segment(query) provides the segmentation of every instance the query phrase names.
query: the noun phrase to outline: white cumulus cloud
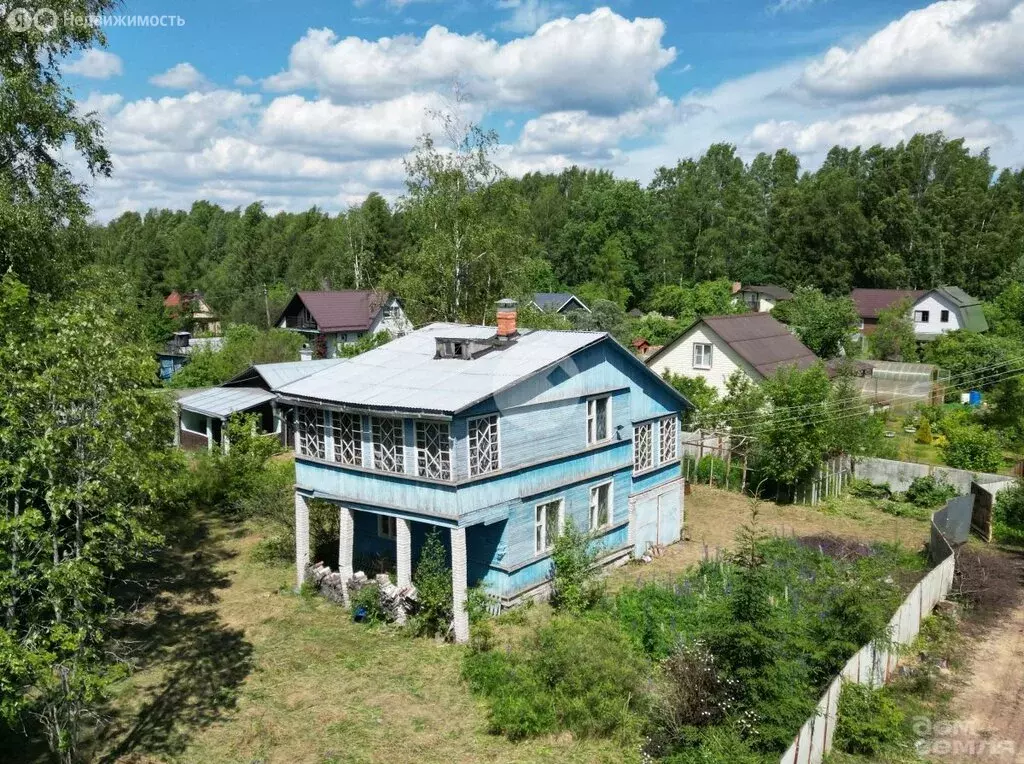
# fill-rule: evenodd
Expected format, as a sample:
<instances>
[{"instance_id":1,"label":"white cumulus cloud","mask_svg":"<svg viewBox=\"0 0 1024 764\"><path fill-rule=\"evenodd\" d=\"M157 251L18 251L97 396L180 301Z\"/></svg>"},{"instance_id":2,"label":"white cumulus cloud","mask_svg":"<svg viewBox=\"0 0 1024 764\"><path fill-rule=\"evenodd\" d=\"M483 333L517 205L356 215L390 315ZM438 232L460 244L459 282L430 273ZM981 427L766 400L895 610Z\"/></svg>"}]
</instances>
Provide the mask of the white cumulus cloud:
<instances>
[{"instance_id":1,"label":"white cumulus cloud","mask_svg":"<svg viewBox=\"0 0 1024 764\"><path fill-rule=\"evenodd\" d=\"M313 88L336 101L385 100L415 90L447 87L457 81L463 84L469 97L499 106L526 107L543 111L580 109L604 114L617 113L652 102L659 94L655 75L675 59L675 49L661 45L666 25L659 19L626 19L604 7L591 13L549 21L530 35L501 44L478 33L463 36L438 25L430 28L422 38L409 35L368 40L355 37L341 39L330 29L309 30L291 49L288 69L263 81L266 88L275 92Z\"/></svg>"},{"instance_id":2,"label":"white cumulus cloud","mask_svg":"<svg viewBox=\"0 0 1024 764\"><path fill-rule=\"evenodd\" d=\"M917 90L1020 83L1024 75L1024 3L1001 0L944 0L907 14L883 28L856 48L833 47L820 59L808 65L801 80L803 87L814 95L837 97L855 97Z\"/></svg>"},{"instance_id":3,"label":"white cumulus cloud","mask_svg":"<svg viewBox=\"0 0 1024 764\"><path fill-rule=\"evenodd\" d=\"M211 83L191 64L187 62L177 64L161 74L155 75L149 79L150 83L159 87L180 90L205 90L211 88Z\"/></svg>"},{"instance_id":4,"label":"white cumulus cloud","mask_svg":"<svg viewBox=\"0 0 1024 764\"><path fill-rule=\"evenodd\" d=\"M81 56L65 65L64 70L68 73L94 79L107 79L114 76L120 76L123 72L123 63L121 58L115 54L99 49L91 48L84 51Z\"/></svg>"}]
</instances>

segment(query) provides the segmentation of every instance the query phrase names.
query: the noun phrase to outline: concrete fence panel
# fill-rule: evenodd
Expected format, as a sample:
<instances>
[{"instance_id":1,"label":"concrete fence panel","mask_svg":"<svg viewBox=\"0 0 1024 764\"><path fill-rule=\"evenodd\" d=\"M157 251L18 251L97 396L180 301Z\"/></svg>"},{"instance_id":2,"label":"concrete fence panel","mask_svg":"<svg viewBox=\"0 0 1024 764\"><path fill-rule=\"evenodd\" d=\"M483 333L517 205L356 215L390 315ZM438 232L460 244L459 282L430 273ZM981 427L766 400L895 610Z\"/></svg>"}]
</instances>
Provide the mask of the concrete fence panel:
<instances>
[{"instance_id":1,"label":"concrete fence panel","mask_svg":"<svg viewBox=\"0 0 1024 764\"><path fill-rule=\"evenodd\" d=\"M934 513L932 521L932 547L932 558L939 560L938 564L914 587L889 621L889 646L864 645L845 665L840 673L832 680L826 692L819 701L815 715L805 722L791 745L780 759L780 764L820 764L832 748L835 728L839 719L838 705L843 682L851 682L871 686L880 686L888 682L894 674L899 662L899 648L910 645L919 633L921 621L930 614L936 605L947 597L952 586L955 564L954 548L939 528ZM951 500L938 520L948 521L950 513L957 511L963 503L957 501L970 496Z\"/></svg>"}]
</instances>

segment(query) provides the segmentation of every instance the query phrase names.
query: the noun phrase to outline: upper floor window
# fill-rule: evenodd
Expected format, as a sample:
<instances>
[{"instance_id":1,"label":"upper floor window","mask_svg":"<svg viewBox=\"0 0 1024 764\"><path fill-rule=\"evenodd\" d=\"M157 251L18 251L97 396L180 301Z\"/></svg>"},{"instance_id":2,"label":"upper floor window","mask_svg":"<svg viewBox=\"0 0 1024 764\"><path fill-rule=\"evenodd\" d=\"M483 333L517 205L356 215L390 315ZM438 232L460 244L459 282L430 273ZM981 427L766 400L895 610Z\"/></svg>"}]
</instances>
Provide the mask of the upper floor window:
<instances>
[{"instance_id":1,"label":"upper floor window","mask_svg":"<svg viewBox=\"0 0 1024 764\"><path fill-rule=\"evenodd\" d=\"M601 442L607 440L610 436L611 429L610 424L611 405L610 396L587 400L587 441L588 445Z\"/></svg>"},{"instance_id":2,"label":"upper floor window","mask_svg":"<svg viewBox=\"0 0 1024 764\"><path fill-rule=\"evenodd\" d=\"M332 412L332 431L334 452L333 459L338 462L358 466L362 464L362 429L361 416L357 414Z\"/></svg>"},{"instance_id":3,"label":"upper floor window","mask_svg":"<svg viewBox=\"0 0 1024 764\"><path fill-rule=\"evenodd\" d=\"M610 526L612 521L612 489L613 483L609 481L590 489L590 530L598 530Z\"/></svg>"},{"instance_id":4,"label":"upper floor window","mask_svg":"<svg viewBox=\"0 0 1024 764\"><path fill-rule=\"evenodd\" d=\"M948 323L950 319L950 314L949 310L942 310L940 313L940 319L941 323Z\"/></svg>"},{"instance_id":5,"label":"upper floor window","mask_svg":"<svg viewBox=\"0 0 1024 764\"><path fill-rule=\"evenodd\" d=\"M308 407L297 407L296 412L296 444L298 454L320 459L326 459L325 437L326 425L325 411Z\"/></svg>"},{"instance_id":6,"label":"upper floor window","mask_svg":"<svg viewBox=\"0 0 1024 764\"><path fill-rule=\"evenodd\" d=\"M389 319L396 318L399 314L401 308L397 305L387 305L384 309L384 318Z\"/></svg>"},{"instance_id":7,"label":"upper floor window","mask_svg":"<svg viewBox=\"0 0 1024 764\"><path fill-rule=\"evenodd\" d=\"M930 316L930 312L926 310L918 310L914 312L914 321L922 323L928 323Z\"/></svg>"},{"instance_id":8,"label":"upper floor window","mask_svg":"<svg viewBox=\"0 0 1024 764\"><path fill-rule=\"evenodd\" d=\"M673 416L661 420L659 428L660 452L660 462L665 463L676 459L678 451L677 418Z\"/></svg>"},{"instance_id":9,"label":"upper floor window","mask_svg":"<svg viewBox=\"0 0 1024 764\"><path fill-rule=\"evenodd\" d=\"M373 417L372 422L373 452L373 463L375 468L384 471L399 473L404 472L404 451L403 422L399 419Z\"/></svg>"},{"instance_id":10,"label":"upper floor window","mask_svg":"<svg viewBox=\"0 0 1024 764\"><path fill-rule=\"evenodd\" d=\"M634 471L639 472L654 467L653 456L652 431L652 424L648 422L634 427Z\"/></svg>"},{"instance_id":11,"label":"upper floor window","mask_svg":"<svg viewBox=\"0 0 1024 764\"><path fill-rule=\"evenodd\" d=\"M470 477L497 470L500 468L499 445L498 414L470 419L468 425L469 470Z\"/></svg>"},{"instance_id":12,"label":"upper floor window","mask_svg":"<svg viewBox=\"0 0 1024 764\"><path fill-rule=\"evenodd\" d=\"M713 346L709 343L695 343L693 347L693 367L697 369L712 369L712 356Z\"/></svg>"},{"instance_id":13,"label":"upper floor window","mask_svg":"<svg viewBox=\"0 0 1024 764\"><path fill-rule=\"evenodd\" d=\"M535 506L535 553L539 554L550 549L558 536L562 525L562 518L564 503L562 499L551 501Z\"/></svg>"},{"instance_id":14,"label":"upper floor window","mask_svg":"<svg viewBox=\"0 0 1024 764\"><path fill-rule=\"evenodd\" d=\"M416 421L417 472L418 476L447 480L451 479L451 450L450 427L447 423Z\"/></svg>"}]
</instances>

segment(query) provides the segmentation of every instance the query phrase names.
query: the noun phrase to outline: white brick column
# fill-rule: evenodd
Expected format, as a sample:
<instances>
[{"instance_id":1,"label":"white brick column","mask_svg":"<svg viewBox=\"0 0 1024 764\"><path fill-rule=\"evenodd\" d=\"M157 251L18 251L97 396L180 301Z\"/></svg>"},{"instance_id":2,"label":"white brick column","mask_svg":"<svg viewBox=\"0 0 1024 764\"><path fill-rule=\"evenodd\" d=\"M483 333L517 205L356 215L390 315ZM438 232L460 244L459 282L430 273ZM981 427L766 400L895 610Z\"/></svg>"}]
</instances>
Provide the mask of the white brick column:
<instances>
[{"instance_id":1,"label":"white brick column","mask_svg":"<svg viewBox=\"0 0 1024 764\"><path fill-rule=\"evenodd\" d=\"M452 568L454 629L455 641L463 644L469 640L469 627L468 614L466 610L467 592L467 569L466 528L452 528L450 532L451 540Z\"/></svg>"},{"instance_id":2,"label":"white brick column","mask_svg":"<svg viewBox=\"0 0 1024 764\"><path fill-rule=\"evenodd\" d=\"M309 564L310 550L309 515L308 501L305 496L296 491L294 495L295 507L295 545L297 580L297 586L301 588L304 582L307 568Z\"/></svg>"},{"instance_id":3,"label":"white brick column","mask_svg":"<svg viewBox=\"0 0 1024 764\"><path fill-rule=\"evenodd\" d=\"M339 553L338 570L343 580L343 600L345 607L350 605L347 583L353 576L354 516L353 509L339 505Z\"/></svg>"},{"instance_id":4,"label":"white brick column","mask_svg":"<svg viewBox=\"0 0 1024 764\"><path fill-rule=\"evenodd\" d=\"M402 588L410 586L412 581L411 545L411 534L410 521L402 518L396 518L396 537L397 587ZM404 610L399 609L397 621L404 624L406 617Z\"/></svg>"}]
</instances>

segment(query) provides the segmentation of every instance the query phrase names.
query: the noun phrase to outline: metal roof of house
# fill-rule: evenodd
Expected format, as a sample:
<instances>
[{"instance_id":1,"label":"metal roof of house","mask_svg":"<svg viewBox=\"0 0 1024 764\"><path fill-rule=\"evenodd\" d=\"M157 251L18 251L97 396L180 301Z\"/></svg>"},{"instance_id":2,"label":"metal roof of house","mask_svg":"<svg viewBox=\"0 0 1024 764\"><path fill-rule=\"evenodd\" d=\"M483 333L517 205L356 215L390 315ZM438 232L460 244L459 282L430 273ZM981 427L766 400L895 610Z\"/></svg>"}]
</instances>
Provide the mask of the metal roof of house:
<instances>
[{"instance_id":1,"label":"metal roof of house","mask_svg":"<svg viewBox=\"0 0 1024 764\"><path fill-rule=\"evenodd\" d=\"M283 387L280 392L285 395L369 408L414 410L455 414L546 368L557 364L572 354L609 337L603 332L524 330L513 344L487 353L472 360L435 357L438 338L487 340L495 336L496 327L435 323L360 355Z\"/></svg>"},{"instance_id":2,"label":"metal roof of house","mask_svg":"<svg viewBox=\"0 0 1024 764\"><path fill-rule=\"evenodd\" d=\"M344 359L318 359L316 360L287 362L268 364L258 364L252 367L265 381L271 390L276 390L310 375L344 362Z\"/></svg>"},{"instance_id":3,"label":"metal roof of house","mask_svg":"<svg viewBox=\"0 0 1024 764\"><path fill-rule=\"evenodd\" d=\"M788 300L794 297L793 293L783 287L775 285L768 284L766 285L748 285L744 286L739 290L742 292L752 292L766 295L777 300Z\"/></svg>"},{"instance_id":4,"label":"metal roof of house","mask_svg":"<svg viewBox=\"0 0 1024 764\"><path fill-rule=\"evenodd\" d=\"M320 331L326 332L349 331L364 331L369 329L380 310L391 298L391 294L368 290L343 290L341 291L305 291L296 293L275 323L279 324L281 320L293 307L296 301L301 302L313 317Z\"/></svg>"},{"instance_id":5,"label":"metal roof of house","mask_svg":"<svg viewBox=\"0 0 1024 764\"><path fill-rule=\"evenodd\" d=\"M223 418L235 413L253 408L269 401L274 400L276 396L272 393L261 388L241 387L214 387L179 399L178 404L181 408L201 414L214 417Z\"/></svg>"},{"instance_id":6,"label":"metal roof of house","mask_svg":"<svg viewBox=\"0 0 1024 764\"><path fill-rule=\"evenodd\" d=\"M574 300L580 304L583 309L589 312L589 308L577 297L571 293L535 293L533 301L541 311L547 311L558 312L569 302Z\"/></svg>"},{"instance_id":7,"label":"metal roof of house","mask_svg":"<svg viewBox=\"0 0 1024 764\"><path fill-rule=\"evenodd\" d=\"M850 295L861 318L878 318L880 312L905 299L915 302L929 291L926 290L874 289L858 289L853 289Z\"/></svg>"},{"instance_id":8,"label":"metal roof of house","mask_svg":"<svg viewBox=\"0 0 1024 764\"><path fill-rule=\"evenodd\" d=\"M699 325L704 324L738 355L763 376L772 376L781 366L794 366L800 369L808 368L820 359L796 337L787 327L767 313L747 313L741 314L705 317L689 327L678 338L647 359L647 365L653 364L657 358L673 347Z\"/></svg>"},{"instance_id":9,"label":"metal roof of house","mask_svg":"<svg viewBox=\"0 0 1024 764\"><path fill-rule=\"evenodd\" d=\"M956 305L960 309L964 324L963 328L975 332L985 332L989 329L980 300L969 295L959 287L951 286L941 286L933 290L944 296Z\"/></svg>"}]
</instances>

